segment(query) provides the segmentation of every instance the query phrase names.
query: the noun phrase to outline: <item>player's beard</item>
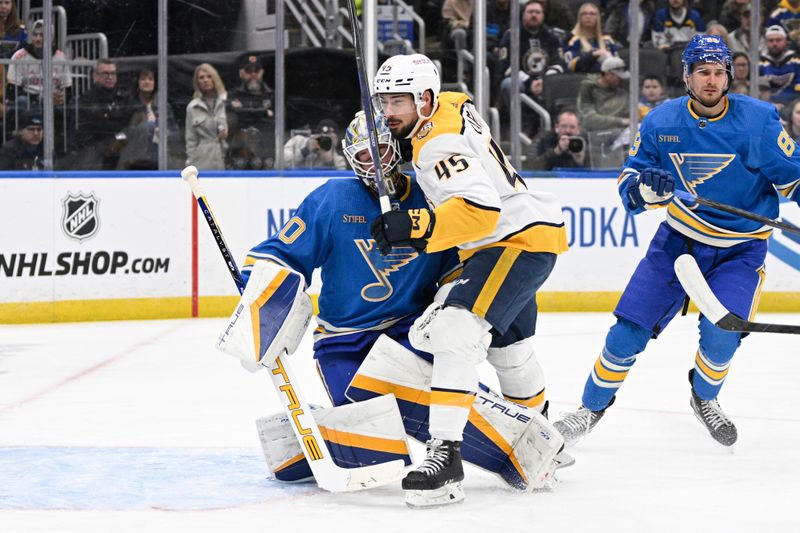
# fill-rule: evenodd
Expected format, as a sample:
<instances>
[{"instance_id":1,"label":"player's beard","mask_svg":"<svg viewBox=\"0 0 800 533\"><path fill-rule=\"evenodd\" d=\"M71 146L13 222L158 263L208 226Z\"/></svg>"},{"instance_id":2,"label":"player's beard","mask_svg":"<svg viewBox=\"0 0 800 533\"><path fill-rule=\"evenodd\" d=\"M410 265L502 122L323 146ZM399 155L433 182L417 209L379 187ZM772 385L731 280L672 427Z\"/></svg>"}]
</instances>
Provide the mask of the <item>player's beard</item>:
<instances>
[{"instance_id":1,"label":"player's beard","mask_svg":"<svg viewBox=\"0 0 800 533\"><path fill-rule=\"evenodd\" d=\"M392 133L393 137L399 140L402 140L407 138L414 128L417 123L416 121L404 126L398 130L389 128Z\"/></svg>"},{"instance_id":2,"label":"player's beard","mask_svg":"<svg viewBox=\"0 0 800 533\"><path fill-rule=\"evenodd\" d=\"M711 108L715 107L721 101L724 96L724 92L720 92L719 94L712 97L711 98L700 95L695 95L699 102L706 107Z\"/></svg>"}]
</instances>

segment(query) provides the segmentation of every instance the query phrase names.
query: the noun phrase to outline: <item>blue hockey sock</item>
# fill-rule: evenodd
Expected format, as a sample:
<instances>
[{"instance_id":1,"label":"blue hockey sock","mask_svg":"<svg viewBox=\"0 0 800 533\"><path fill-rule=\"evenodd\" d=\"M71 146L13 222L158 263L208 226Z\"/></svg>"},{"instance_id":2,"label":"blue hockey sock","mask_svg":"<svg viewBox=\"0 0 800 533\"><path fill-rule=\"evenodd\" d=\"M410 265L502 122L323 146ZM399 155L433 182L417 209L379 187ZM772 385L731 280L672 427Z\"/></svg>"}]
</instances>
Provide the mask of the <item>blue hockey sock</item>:
<instances>
[{"instance_id":1,"label":"blue hockey sock","mask_svg":"<svg viewBox=\"0 0 800 533\"><path fill-rule=\"evenodd\" d=\"M651 332L621 317L616 324L610 329L606 339L606 343L591 372L586 382L582 399L583 405L594 412L607 408L636 360L636 355L642 351L651 337Z\"/></svg>"},{"instance_id":2,"label":"blue hockey sock","mask_svg":"<svg viewBox=\"0 0 800 533\"><path fill-rule=\"evenodd\" d=\"M733 355L741 342L741 334L722 330L714 325L703 316L700 322L700 346L696 354L694 365L694 371L692 379L692 386L696 394L703 400L711 400L716 398L727 375Z\"/></svg>"}]
</instances>

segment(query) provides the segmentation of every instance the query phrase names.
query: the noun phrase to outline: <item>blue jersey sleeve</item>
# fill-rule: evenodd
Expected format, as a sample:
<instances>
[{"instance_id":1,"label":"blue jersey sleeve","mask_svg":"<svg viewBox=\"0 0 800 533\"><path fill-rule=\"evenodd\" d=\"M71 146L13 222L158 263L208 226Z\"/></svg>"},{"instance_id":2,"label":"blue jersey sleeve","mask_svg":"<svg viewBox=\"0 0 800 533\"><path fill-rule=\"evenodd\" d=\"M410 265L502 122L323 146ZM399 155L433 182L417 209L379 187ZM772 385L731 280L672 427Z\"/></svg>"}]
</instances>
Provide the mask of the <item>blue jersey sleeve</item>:
<instances>
[{"instance_id":1,"label":"blue jersey sleeve","mask_svg":"<svg viewBox=\"0 0 800 533\"><path fill-rule=\"evenodd\" d=\"M325 184L314 191L302 202L294 216L290 218L279 232L251 249L248 254L242 272L243 281L247 283L253 264L258 260L270 260L294 270L303 275L308 286L310 284L313 271L322 264L329 253L333 240L330 234L330 211L325 208L326 199L323 191Z\"/></svg>"},{"instance_id":2,"label":"blue jersey sleeve","mask_svg":"<svg viewBox=\"0 0 800 533\"><path fill-rule=\"evenodd\" d=\"M636 179L640 171L646 168L660 168L660 161L654 136L653 113L649 113L644 119L629 150L628 157L618 177L618 190L626 211L636 214L643 212L644 208L634 208L630 205L626 192L629 180Z\"/></svg>"},{"instance_id":3,"label":"blue jersey sleeve","mask_svg":"<svg viewBox=\"0 0 800 533\"><path fill-rule=\"evenodd\" d=\"M755 138L751 144L751 149L754 156L753 167L759 169L781 195L800 204L800 150L795 142L785 130L780 121L777 109L773 108L765 121L761 138Z\"/></svg>"}]
</instances>

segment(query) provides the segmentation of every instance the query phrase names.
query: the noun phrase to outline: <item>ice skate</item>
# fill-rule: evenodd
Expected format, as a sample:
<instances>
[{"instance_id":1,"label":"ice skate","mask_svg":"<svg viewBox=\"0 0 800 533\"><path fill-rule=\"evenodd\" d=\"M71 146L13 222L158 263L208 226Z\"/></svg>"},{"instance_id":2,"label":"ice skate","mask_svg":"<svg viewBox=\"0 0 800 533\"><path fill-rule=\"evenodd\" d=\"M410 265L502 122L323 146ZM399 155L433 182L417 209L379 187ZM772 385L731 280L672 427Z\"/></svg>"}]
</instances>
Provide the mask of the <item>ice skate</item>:
<instances>
[{"instance_id":1,"label":"ice skate","mask_svg":"<svg viewBox=\"0 0 800 533\"><path fill-rule=\"evenodd\" d=\"M613 404L614 398L612 400L606 408L598 411L592 411L581 405L577 411L568 414L560 420L553 423L554 427L563 435L566 448L573 445L589 434L605 413L607 407Z\"/></svg>"},{"instance_id":2,"label":"ice skate","mask_svg":"<svg viewBox=\"0 0 800 533\"><path fill-rule=\"evenodd\" d=\"M460 502L465 498L461 482L464 478L460 447L461 443L457 441L446 441L438 439L432 439L427 442L427 453L425 458L418 468L410 472L402 481L406 503L410 507L415 508L436 507Z\"/></svg>"},{"instance_id":3,"label":"ice skate","mask_svg":"<svg viewBox=\"0 0 800 533\"><path fill-rule=\"evenodd\" d=\"M706 428L714 439L724 446L731 446L737 441L738 435L736 427L728 416L723 411L717 399L709 400L702 400L692 388L691 395L690 404L696 417ZM689 371L689 381L692 382L693 378L694 369Z\"/></svg>"}]
</instances>

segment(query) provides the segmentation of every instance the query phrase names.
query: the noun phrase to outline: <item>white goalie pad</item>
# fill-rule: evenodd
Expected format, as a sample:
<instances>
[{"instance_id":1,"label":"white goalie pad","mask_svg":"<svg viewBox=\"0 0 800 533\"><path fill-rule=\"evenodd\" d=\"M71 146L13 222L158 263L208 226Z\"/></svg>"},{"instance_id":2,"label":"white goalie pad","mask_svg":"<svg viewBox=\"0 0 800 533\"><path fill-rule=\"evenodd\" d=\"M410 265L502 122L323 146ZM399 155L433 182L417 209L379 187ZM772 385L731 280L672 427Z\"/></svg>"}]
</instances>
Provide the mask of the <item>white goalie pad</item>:
<instances>
[{"instance_id":1,"label":"white goalie pad","mask_svg":"<svg viewBox=\"0 0 800 533\"><path fill-rule=\"evenodd\" d=\"M301 274L271 262L258 261L254 266L247 286L236 308L217 341L218 349L241 360L243 366L253 372L261 368L270 366L281 353L294 353L307 328L312 315L312 306L309 296L304 292L305 284Z\"/></svg>"},{"instance_id":2,"label":"white goalie pad","mask_svg":"<svg viewBox=\"0 0 800 533\"><path fill-rule=\"evenodd\" d=\"M484 435L476 437L465 433L462 448L462 453L466 461L497 474L502 480L517 489L534 490L549 486L556 466L553 459L563 445L563 438L547 419L535 409L530 409L507 400L491 391L479 390L469 415L469 421ZM429 400L432 365L385 335L381 335L354 377L346 395L353 399L360 399L370 393L395 393L408 411L401 411L402 416L422 421L418 409L426 406ZM486 461L487 456L500 452L507 454L511 470L519 473L519 481L514 472L499 472Z\"/></svg>"},{"instance_id":3,"label":"white goalie pad","mask_svg":"<svg viewBox=\"0 0 800 533\"><path fill-rule=\"evenodd\" d=\"M409 452L407 440L397 403L393 395L386 395L362 402L330 408L318 408L312 405L312 414L337 463L347 466L356 466L381 462L377 457L389 454L408 456ZM283 481L305 481L311 478L288 474L289 469L303 459L303 452L285 413L280 413L255 420L259 437L267 465L273 477Z\"/></svg>"}]
</instances>

